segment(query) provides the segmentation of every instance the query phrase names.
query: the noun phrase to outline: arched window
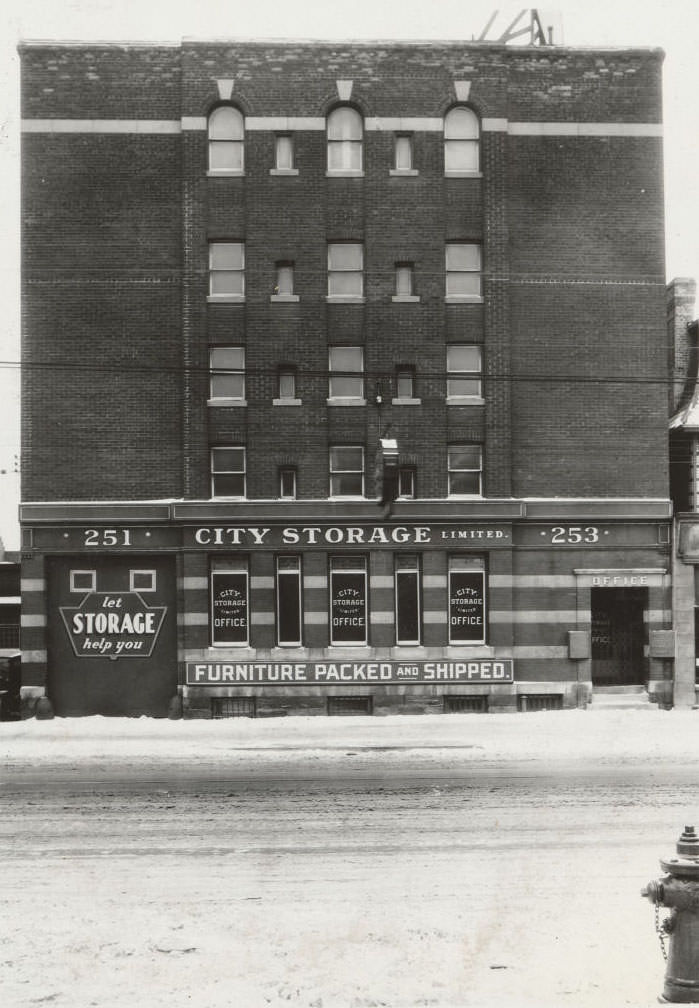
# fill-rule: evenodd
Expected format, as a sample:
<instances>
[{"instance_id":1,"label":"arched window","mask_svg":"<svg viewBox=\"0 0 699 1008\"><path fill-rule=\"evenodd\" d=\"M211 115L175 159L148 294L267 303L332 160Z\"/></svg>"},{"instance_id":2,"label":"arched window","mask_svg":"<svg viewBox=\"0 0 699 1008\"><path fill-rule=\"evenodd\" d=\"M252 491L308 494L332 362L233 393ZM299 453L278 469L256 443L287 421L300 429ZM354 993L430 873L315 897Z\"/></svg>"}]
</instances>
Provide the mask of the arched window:
<instances>
[{"instance_id":1,"label":"arched window","mask_svg":"<svg viewBox=\"0 0 699 1008\"><path fill-rule=\"evenodd\" d=\"M244 120L240 110L231 106L219 106L211 112L208 122L209 158L209 170L219 172L243 173L244 167Z\"/></svg>"},{"instance_id":2,"label":"arched window","mask_svg":"<svg viewBox=\"0 0 699 1008\"><path fill-rule=\"evenodd\" d=\"M327 118L327 167L329 172L360 172L362 168L362 147L363 127L362 118L356 110L348 106L337 107Z\"/></svg>"},{"instance_id":3,"label":"arched window","mask_svg":"<svg viewBox=\"0 0 699 1008\"><path fill-rule=\"evenodd\" d=\"M465 106L456 106L447 113L444 119L444 136L445 172L449 173L454 172L462 173L479 171L479 120L475 113L469 108Z\"/></svg>"}]
</instances>

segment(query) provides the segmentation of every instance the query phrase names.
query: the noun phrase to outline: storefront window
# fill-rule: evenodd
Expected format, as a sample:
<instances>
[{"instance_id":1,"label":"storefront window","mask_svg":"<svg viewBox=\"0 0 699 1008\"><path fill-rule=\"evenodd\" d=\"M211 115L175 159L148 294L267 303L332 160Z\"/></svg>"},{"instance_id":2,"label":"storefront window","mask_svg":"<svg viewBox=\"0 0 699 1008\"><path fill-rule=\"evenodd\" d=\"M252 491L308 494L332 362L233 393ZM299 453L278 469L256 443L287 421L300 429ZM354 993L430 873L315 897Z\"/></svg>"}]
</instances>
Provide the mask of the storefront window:
<instances>
[{"instance_id":1,"label":"storefront window","mask_svg":"<svg viewBox=\"0 0 699 1008\"><path fill-rule=\"evenodd\" d=\"M477 557L453 556L449 558L449 643L455 645L473 645L484 644L486 639L486 619L485 574L483 560Z\"/></svg>"},{"instance_id":2,"label":"storefront window","mask_svg":"<svg viewBox=\"0 0 699 1008\"><path fill-rule=\"evenodd\" d=\"M368 614L367 609L367 570L365 557L331 557L330 564L330 645L363 645L367 643Z\"/></svg>"},{"instance_id":3,"label":"storefront window","mask_svg":"<svg viewBox=\"0 0 699 1008\"><path fill-rule=\"evenodd\" d=\"M282 646L300 646L302 642L301 576L301 558L297 556L279 556L277 560L276 593L277 609L277 645Z\"/></svg>"},{"instance_id":4,"label":"storefront window","mask_svg":"<svg viewBox=\"0 0 699 1008\"><path fill-rule=\"evenodd\" d=\"M397 645L420 645L421 639L420 558L415 554L400 554L395 556L395 603L396 611L395 620Z\"/></svg>"},{"instance_id":5,"label":"storefront window","mask_svg":"<svg viewBox=\"0 0 699 1008\"><path fill-rule=\"evenodd\" d=\"M211 594L210 624L212 646L247 646L249 639L249 604L248 563L246 558L232 558L228 560L215 561L210 572Z\"/></svg>"}]
</instances>

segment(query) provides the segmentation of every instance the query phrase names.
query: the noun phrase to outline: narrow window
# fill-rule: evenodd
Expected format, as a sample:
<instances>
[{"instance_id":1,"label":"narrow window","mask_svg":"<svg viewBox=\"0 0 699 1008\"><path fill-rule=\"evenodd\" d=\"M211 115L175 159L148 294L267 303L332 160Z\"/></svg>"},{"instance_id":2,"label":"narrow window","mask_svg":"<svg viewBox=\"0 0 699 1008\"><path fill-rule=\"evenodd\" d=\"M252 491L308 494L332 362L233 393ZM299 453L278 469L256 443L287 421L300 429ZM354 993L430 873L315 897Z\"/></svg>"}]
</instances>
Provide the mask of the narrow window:
<instances>
[{"instance_id":1,"label":"narrow window","mask_svg":"<svg viewBox=\"0 0 699 1008\"><path fill-rule=\"evenodd\" d=\"M449 604L448 619L450 644L477 645L486 643L486 618L485 571L482 557L451 556L449 560L449 575L448 596Z\"/></svg>"},{"instance_id":2,"label":"narrow window","mask_svg":"<svg viewBox=\"0 0 699 1008\"><path fill-rule=\"evenodd\" d=\"M279 399L286 400L292 400L296 398L296 371L292 368L280 368L278 375L278 389Z\"/></svg>"},{"instance_id":3,"label":"narrow window","mask_svg":"<svg viewBox=\"0 0 699 1008\"><path fill-rule=\"evenodd\" d=\"M276 282L274 292L275 296L292 296L294 293L294 264L290 262L276 262Z\"/></svg>"},{"instance_id":4,"label":"narrow window","mask_svg":"<svg viewBox=\"0 0 699 1008\"><path fill-rule=\"evenodd\" d=\"M414 467L410 466L399 467L398 478L398 497L402 499L416 499L416 471Z\"/></svg>"},{"instance_id":5,"label":"narrow window","mask_svg":"<svg viewBox=\"0 0 699 1008\"><path fill-rule=\"evenodd\" d=\"M413 367L399 366L396 370L396 398L401 399L410 399L414 398L414 386L415 376Z\"/></svg>"},{"instance_id":6,"label":"narrow window","mask_svg":"<svg viewBox=\"0 0 699 1008\"><path fill-rule=\"evenodd\" d=\"M359 347L332 347L329 352L329 399L363 399L364 393L364 377L363 348Z\"/></svg>"},{"instance_id":7,"label":"narrow window","mask_svg":"<svg viewBox=\"0 0 699 1008\"><path fill-rule=\"evenodd\" d=\"M294 171L294 153L293 138L291 134L277 134L275 138L275 168L279 171Z\"/></svg>"},{"instance_id":8,"label":"narrow window","mask_svg":"<svg viewBox=\"0 0 699 1008\"><path fill-rule=\"evenodd\" d=\"M210 630L212 646L237 647L247 646L249 641L249 599L248 562L246 557L234 557L213 561L210 573Z\"/></svg>"},{"instance_id":9,"label":"narrow window","mask_svg":"<svg viewBox=\"0 0 699 1008\"><path fill-rule=\"evenodd\" d=\"M363 298L363 246L358 243L343 243L332 243L328 245L328 296L340 298Z\"/></svg>"},{"instance_id":10,"label":"narrow window","mask_svg":"<svg viewBox=\"0 0 699 1008\"><path fill-rule=\"evenodd\" d=\"M339 556L330 558L330 645L350 645L361 646L367 643L368 616L367 593L367 566L365 557L347 556Z\"/></svg>"},{"instance_id":11,"label":"narrow window","mask_svg":"<svg viewBox=\"0 0 699 1008\"><path fill-rule=\"evenodd\" d=\"M447 398L480 398L482 394L482 359L480 346L470 345L455 345L447 345Z\"/></svg>"},{"instance_id":12,"label":"narrow window","mask_svg":"<svg viewBox=\"0 0 699 1008\"><path fill-rule=\"evenodd\" d=\"M482 450L480 445L459 445L448 447L448 490L449 496L480 496L482 483Z\"/></svg>"},{"instance_id":13,"label":"narrow window","mask_svg":"<svg viewBox=\"0 0 699 1008\"><path fill-rule=\"evenodd\" d=\"M360 497L364 495L364 448L357 446L338 446L330 449L330 497Z\"/></svg>"},{"instance_id":14,"label":"narrow window","mask_svg":"<svg viewBox=\"0 0 699 1008\"><path fill-rule=\"evenodd\" d=\"M480 245L472 243L451 243L446 245L446 298L462 299L481 298L481 250Z\"/></svg>"},{"instance_id":15,"label":"narrow window","mask_svg":"<svg viewBox=\"0 0 699 1008\"><path fill-rule=\"evenodd\" d=\"M210 349L210 401L231 399L245 401L245 349L241 347L218 347Z\"/></svg>"},{"instance_id":16,"label":"narrow window","mask_svg":"<svg viewBox=\"0 0 699 1008\"><path fill-rule=\"evenodd\" d=\"M211 297L218 298L242 298L244 294L244 269L245 265L244 244L227 242L214 242L209 245L209 275L210 281L209 292Z\"/></svg>"},{"instance_id":17,"label":"narrow window","mask_svg":"<svg viewBox=\"0 0 699 1008\"><path fill-rule=\"evenodd\" d=\"M244 447L213 447L211 453L212 497L245 497L246 465L246 451Z\"/></svg>"},{"instance_id":18,"label":"narrow window","mask_svg":"<svg viewBox=\"0 0 699 1008\"><path fill-rule=\"evenodd\" d=\"M362 118L356 110L348 106L343 106L332 111L327 120L327 168L329 173L359 173L362 169L362 147L363 127Z\"/></svg>"},{"instance_id":19,"label":"narrow window","mask_svg":"<svg viewBox=\"0 0 699 1008\"><path fill-rule=\"evenodd\" d=\"M277 561L276 580L277 624L277 646L301 646L302 642L301 558L297 556L278 556Z\"/></svg>"},{"instance_id":20,"label":"narrow window","mask_svg":"<svg viewBox=\"0 0 699 1008\"><path fill-rule=\"evenodd\" d=\"M413 139L411 134L396 134L394 148L394 170L407 172L413 170Z\"/></svg>"},{"instance_id":21,"label":"narrow window","mask_svg":"<svg viewBox=\"0 0 699 1008\"><path fill-rule=\"evenodd\" d=\"M284 467L279 468L279 495L280 499L292 500L296 499L296 467Z\"/></svg>"},{"instance_id":22,"label":"narrow window","mask_svg":"<svg viewBox=\"0 0 699 1008\"><path fill-rule=\"evenodd\" d=\"M463 106L458 106L451 109L444 118L444 143L445 173L465 174L477 173L479 169L479 121L477 116L470 108Z\"/></svg>"},{"instance_id":23,"label":"narrow window","mask_svg":"<svg viewBox=\"0 0 699 1008\"><path fill-rule=\"evenodd\" d=\"M244 119L239 110L231 106L220 106L212 111L208 120L209 170L213 172L242 174L244 167Z\"/></svg>"},{"instance_id":24,"label":"narrow window","mask_svg":"<svg viewBox=\"0 0 699 1008\"><path fill-rule=\"evenodd\" d=\"M400 262L395 264L395 296L399 298L404 297L411 297L415 294L414 285L414 264L409 262Z\"/></svg>"},{"instance_id":25,"label":"narrow window","mask_svg":"<svg viewBox=\"0 0 699 1008\"><path fill-rule=\"evenodd\" d=\"M397 645L419 645L421 640L420 562L417 554L397 554L394 561L395 567L395 621Z\"/></svg>"}]
</instances>

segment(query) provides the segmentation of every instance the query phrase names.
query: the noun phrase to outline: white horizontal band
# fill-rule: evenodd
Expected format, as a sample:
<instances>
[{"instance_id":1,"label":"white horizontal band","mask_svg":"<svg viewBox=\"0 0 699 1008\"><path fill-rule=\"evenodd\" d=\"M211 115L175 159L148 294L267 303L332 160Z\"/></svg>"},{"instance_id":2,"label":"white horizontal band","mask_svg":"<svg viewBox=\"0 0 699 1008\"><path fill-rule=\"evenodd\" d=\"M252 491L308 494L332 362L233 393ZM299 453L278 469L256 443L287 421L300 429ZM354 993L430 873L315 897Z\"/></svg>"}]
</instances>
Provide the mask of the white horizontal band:
<instances>
[{"instance_id":1,"label":"white horizontal band","mask_svg":"<svg viewBox=\"0 0 699 1008\"><path fill-rule=\"evenodd\" d=\"M24 119L21 124L21 130L25 133L87 133L128 134L179 134L182 130L180 120L122 120L100 119Z\"/></svg>"}]
</instances>

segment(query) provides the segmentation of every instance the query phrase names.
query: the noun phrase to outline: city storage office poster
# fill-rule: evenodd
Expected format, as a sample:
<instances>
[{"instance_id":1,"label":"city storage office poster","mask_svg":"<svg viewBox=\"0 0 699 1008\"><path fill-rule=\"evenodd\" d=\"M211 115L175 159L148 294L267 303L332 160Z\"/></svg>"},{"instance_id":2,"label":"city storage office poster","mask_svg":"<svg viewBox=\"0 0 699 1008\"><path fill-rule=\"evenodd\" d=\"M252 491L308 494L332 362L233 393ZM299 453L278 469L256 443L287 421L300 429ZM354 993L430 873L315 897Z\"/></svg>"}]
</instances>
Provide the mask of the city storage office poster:
<instances>
[{"instance_id":1,"label":"city storage office poster","mask_svg":"<svg viewBox=\"0 0 699 1008\"><path fill-rule=\"evenodd\" d=\"M485 575L483 571L452 570L450 574L449 597L449 635L450 643L473 644L485 643Z\"/></svg>"},{"instance_id":2,"label":"city storage office poster","mask_svg":"<svg viewBox=\"0 0 699 1008\"><path fill-rule=\"evenodd\" d=\"M213 571L211 576L212 592L211 604L212 614L212 645L243 645L247 643L249 621L247 572Z\"/></svg>"}]
</instances>

